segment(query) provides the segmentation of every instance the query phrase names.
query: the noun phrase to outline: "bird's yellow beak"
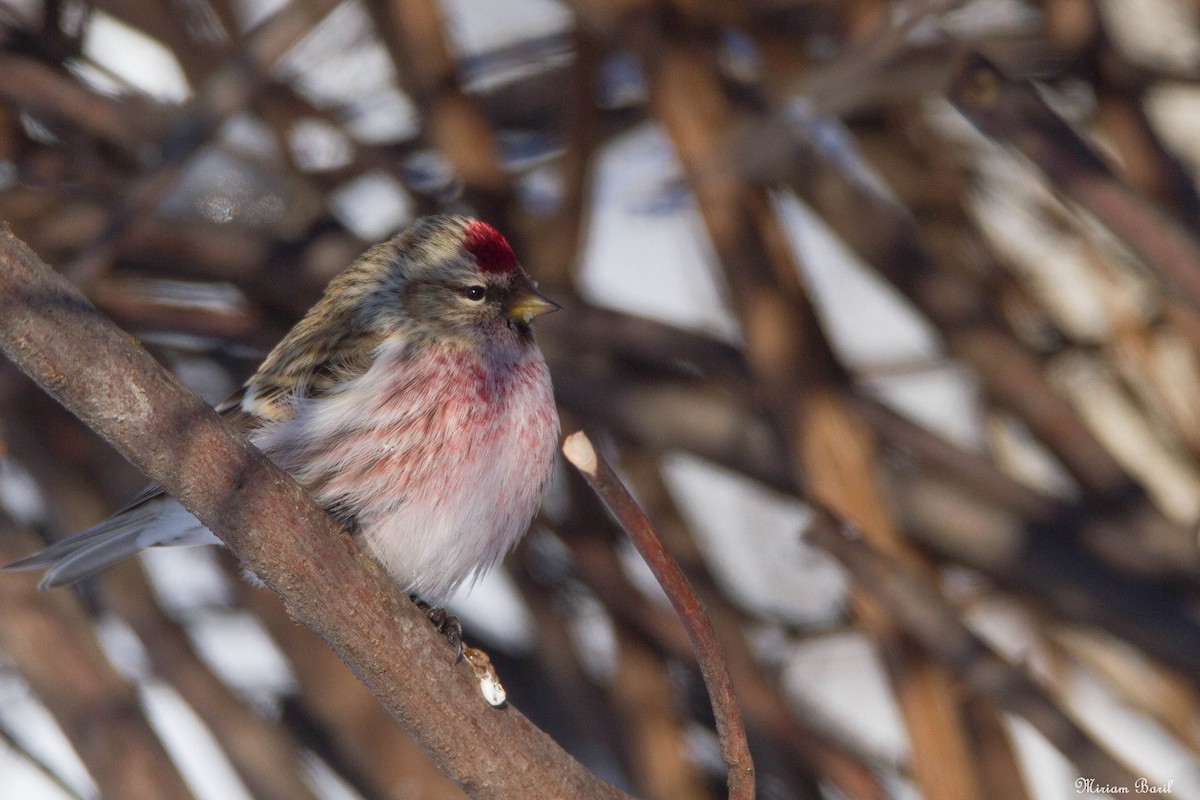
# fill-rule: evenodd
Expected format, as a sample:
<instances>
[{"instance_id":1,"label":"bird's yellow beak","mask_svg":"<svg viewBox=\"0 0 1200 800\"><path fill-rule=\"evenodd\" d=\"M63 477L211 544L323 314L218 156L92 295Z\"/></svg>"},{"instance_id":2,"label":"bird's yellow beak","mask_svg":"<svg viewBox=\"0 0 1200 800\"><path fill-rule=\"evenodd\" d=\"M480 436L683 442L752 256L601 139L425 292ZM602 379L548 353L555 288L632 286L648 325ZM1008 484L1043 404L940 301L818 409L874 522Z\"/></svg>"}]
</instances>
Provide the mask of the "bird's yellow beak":
<instances>
[{"instance_id":1,"label":"bird's yellow beak","mask_svg":"<svg viewBox=\"0 0 1200 800\"><path fill-rule=\"evenodd\" d=\"M521 287L510 297L505 307L505 314L514 321L528 322L539 315L561 309L560 305L542 296L531 287Z\"/></svg>"}]
</instances>

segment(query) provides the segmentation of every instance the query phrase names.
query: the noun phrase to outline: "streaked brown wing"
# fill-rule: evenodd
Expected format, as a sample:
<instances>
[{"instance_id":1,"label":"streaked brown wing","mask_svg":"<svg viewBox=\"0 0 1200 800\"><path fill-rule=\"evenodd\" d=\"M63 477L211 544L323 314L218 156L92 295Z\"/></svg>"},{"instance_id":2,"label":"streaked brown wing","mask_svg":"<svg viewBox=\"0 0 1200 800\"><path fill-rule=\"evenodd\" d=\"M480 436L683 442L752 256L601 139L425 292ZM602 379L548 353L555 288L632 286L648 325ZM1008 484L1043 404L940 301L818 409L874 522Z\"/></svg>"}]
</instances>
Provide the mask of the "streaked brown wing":
<instances>
[{"instance_id":1,"label":"streaked brown wing","mask_svg":"<svg viewBox=\"0 0 1200 800\"><path fill-rule=\"evenodd\" d=\"M357 330L350 324L335 326L331 333L329 325L312 326L307 316L281 341L246 384L242 395L238 400L250 415L273 421L282 421L291 415L290 400L297 397L318 397L327 393L335 386L365 372L371 366L377 346L385 338L378 333Z\"/></svg>"}]
</instances>

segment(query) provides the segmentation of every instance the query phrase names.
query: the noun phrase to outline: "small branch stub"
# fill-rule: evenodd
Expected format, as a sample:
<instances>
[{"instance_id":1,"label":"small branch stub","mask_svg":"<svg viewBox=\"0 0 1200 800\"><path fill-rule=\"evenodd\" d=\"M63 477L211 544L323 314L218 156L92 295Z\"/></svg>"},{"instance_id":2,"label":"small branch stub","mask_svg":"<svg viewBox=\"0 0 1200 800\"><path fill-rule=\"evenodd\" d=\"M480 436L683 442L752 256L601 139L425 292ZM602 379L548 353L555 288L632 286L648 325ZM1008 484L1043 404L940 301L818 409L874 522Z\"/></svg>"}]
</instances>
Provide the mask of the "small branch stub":
<instances>
[{"instance_id":1,"label":"small branch stub","mask_svg":"<svg viewBox=\"0 0 1200 800\"><path fill-rule=\"evenodd\" d=\"M578 431L566 437L562 449L564 455L570 463L586 476L592 478L596 477L597 463L597 458L595 450L590 440L583 431Z\"/></svg>"}]
</instances>

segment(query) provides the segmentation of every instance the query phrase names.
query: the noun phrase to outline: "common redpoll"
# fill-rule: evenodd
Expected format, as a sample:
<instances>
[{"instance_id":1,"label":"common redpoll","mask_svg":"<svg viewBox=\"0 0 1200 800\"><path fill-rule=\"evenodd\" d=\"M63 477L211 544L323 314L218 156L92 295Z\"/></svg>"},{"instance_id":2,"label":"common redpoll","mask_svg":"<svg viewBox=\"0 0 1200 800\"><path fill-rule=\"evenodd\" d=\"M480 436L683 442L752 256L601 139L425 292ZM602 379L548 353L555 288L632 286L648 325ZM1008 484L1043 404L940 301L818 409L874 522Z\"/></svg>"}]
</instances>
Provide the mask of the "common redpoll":
<instances>
[{"instance_id":1,"label":"common redpoll","mask_svg":"<svg viewBox=\"0 0 1200 800\"><path fill-rule=\"evenodd\" d=\"M237 394L217 408L274 461L307 488L331 515L351 529L403 590L433 606L441 606L458 587L488 571L522 536L537 508L550 475L559 427L547 366L531 332L531 319L558 307L538 294L504 237L478 220L444 216L423 218L391 240L370 249L329 284L323 297L287 335ZM11 565L5 569L47 569L41 589L71 583L149 546L220 543L198 520L156 486L151 486L122 511L89 529Z\"/></svg>"}]
</instances>

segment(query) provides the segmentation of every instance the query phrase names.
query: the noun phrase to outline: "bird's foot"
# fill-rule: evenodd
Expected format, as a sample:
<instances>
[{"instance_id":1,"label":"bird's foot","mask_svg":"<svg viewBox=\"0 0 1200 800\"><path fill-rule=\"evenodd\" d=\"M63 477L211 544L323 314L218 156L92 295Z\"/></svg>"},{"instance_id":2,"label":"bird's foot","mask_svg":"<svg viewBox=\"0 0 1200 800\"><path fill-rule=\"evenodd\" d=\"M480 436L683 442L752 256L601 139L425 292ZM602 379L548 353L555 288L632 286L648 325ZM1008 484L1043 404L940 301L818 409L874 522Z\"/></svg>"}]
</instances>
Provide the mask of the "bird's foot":
<instances>
[{"instance_id":1,"label":"bird's foot","mask_svg":"<svg viewBox=\"0 0 1200 800\"><path fill-rule=\"evenodd\" d=\"M479 649L464 645L462 625L456 617L448 614L444 608L436 608L413 596L413 601L428 617L439 633L443 634L455 649L456 655L454 664L465 661L480 684L481 691L488 703L495 707L502 706L506 701L506 692L498 677L495 669L486 653Z\"/></svg>"},{"instance_id":2,"label":"bird's foot","mask_svg":"<svg viewBox=\"0 0 1200 800\"><path fill-rule=\"evenodd\" d=\"M414 598L414 602L427 616L438 632L445 636L455 651L455 658L453 663L457 664L464 659L463 628L458 618L450 614L443 608L436 608L421 600Z\"/></svg>"}]
</instances>

